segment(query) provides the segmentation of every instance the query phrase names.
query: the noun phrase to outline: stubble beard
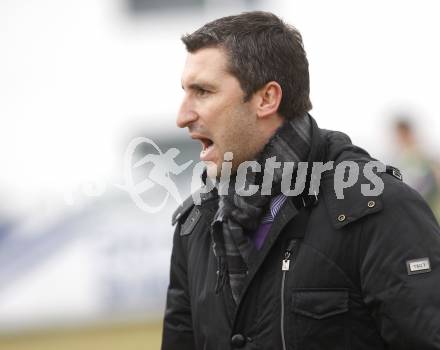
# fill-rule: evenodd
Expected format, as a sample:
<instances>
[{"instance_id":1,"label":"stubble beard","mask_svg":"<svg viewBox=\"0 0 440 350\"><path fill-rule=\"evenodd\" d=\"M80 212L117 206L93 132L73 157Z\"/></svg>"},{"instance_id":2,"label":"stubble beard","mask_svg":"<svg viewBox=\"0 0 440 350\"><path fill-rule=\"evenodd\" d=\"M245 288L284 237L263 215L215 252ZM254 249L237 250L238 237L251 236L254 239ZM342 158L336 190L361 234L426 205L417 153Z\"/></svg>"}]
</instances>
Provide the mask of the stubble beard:
<instances>
[{"instance_id":1,"label":"stubble beard","mask_svg":"<svg viewBox=\"0 0 440 350\"><path fill-rule=\"evenodd\" d=\"M262 146L258 141L261 136L256 127L255 123L251 122L252 118L248 117L254 112L247 106L246 102L242 102L242 104L238 106L232 111L229 112L235 116L231 120L231 124L228 130L228 136L224 138L220 141L223 145L222 149L219 149L219 158L217 164L208 166L207 175L211 178L219 179L222 172L222 166L225 161L225 153L231 152L233 156L232 163L231 176L235 176L239 165L245 161L255 160L258 155L264 147L264 143Z\"/></svg>"}]
</instances>

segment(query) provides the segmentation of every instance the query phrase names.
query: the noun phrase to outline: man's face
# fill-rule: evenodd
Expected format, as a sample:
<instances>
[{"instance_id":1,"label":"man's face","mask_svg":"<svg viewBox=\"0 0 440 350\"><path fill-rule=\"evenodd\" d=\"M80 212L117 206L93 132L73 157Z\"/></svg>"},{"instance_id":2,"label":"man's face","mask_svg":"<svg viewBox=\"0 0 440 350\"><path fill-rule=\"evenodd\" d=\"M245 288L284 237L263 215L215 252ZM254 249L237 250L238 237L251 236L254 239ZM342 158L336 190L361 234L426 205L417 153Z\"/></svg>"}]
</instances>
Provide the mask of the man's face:
<instances>
[{"instance_id":1,"label":"man's face","mask_svg":"<svg viewBox=\"0 0 440 350\"><path fill-rule=\"evenodd\" d=\"M254 159L262 146L257 127L257 117L255 103L252 98L248 102L244 102L244 93L240 86L239 82L227 69L227 55L221 48L205 48L188 54L182 77L182 84L185 94L178 113L177 124L180 128L188 127L191 137L200 141L202 145L200 160L207 162L208 169L208 176L213 177L219 175L225 152L233 152L233 172L242 161ZM213 166L213 162L217 167Z\"/></svg>"}]
</instances>

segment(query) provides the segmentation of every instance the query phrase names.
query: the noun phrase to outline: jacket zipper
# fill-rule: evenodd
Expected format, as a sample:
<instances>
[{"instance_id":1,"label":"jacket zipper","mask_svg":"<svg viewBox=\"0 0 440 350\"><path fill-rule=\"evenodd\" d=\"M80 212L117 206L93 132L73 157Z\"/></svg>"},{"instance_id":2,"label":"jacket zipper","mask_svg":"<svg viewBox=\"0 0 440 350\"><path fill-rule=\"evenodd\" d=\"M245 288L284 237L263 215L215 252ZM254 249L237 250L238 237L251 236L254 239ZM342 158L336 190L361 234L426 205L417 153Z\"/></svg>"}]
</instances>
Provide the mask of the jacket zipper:
<instances>
[{"instance_id":1,"label":"jacket zipper","mask_svg":"<svg viewBox=\"0 0 440 350\"><path fill-rule=\"evenodd\" d=\"M297 240L293 240L289 242L289 243L284 255L284 259L282 261L282 272L281 295L281 324L280 322L281 330L281 334L283 350L287 350L286 346L285 335L284 323L285 313L285 305L284 294L286 274L292 267L292 271L294 267L295 260L292 261L293 264L291 264L291 259L297 245Z\"/></svg>"}]
</instances>

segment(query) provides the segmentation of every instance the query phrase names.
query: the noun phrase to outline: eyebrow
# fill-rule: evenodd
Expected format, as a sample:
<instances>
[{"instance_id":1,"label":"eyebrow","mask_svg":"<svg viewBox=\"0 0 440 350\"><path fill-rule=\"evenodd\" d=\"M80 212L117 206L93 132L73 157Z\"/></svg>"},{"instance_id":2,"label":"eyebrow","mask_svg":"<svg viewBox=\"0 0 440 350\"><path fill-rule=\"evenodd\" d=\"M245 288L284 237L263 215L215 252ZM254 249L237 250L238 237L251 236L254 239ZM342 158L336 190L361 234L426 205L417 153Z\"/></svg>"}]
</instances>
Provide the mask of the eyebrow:
<instances>
[{"instance_id":1,"label":"eyebrow","mask_svg":"<svg viewBox=\"0 0 440 350\"><path fill-rule=\"evenodd\" d=\"M211 84L207 83L206 83L200 82L202 83L195 83L189 84L188 88L191 90L215 90L215 86ZM185 89L182 83L182 89L185 90Z\"/></svg>"}]
</instances>

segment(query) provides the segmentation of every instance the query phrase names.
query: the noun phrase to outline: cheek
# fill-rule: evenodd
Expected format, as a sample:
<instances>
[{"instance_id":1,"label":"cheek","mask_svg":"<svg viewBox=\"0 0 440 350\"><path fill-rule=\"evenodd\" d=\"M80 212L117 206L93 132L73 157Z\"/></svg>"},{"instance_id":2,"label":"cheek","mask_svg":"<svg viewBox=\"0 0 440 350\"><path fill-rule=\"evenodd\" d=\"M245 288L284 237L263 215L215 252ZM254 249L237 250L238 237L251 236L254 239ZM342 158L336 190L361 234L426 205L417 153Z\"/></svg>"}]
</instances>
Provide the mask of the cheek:
<instances>
[{"instance_id":1,"label":"cheek","mask_svg":"<svg viewBox=\"0 0 440 350\"><path fill-rule=\"evenodd\" d=\"M205 117L205 124L209 129L218 149L222 152L231 151L235 153L239 152L242 145L246 143L248 130L244 130L246 126L245 118L247 118L249 112L240 106L224 100L217 100L215 101L210 101L210 108Z\"/></svg>"},{"instance_id":2,"label":"cheek","mask_svg":"<svg viewBox=\"0 0 440 350\"><path fill-rule=\"evenodd\" d=\"M203 122L207 128L209 128L211 133L214 134L219 130L221 130L222 125L225 118L224 112L213 103L207 103L204 107L200 109L200 115Z\"/></svg>"}]
</instances>

